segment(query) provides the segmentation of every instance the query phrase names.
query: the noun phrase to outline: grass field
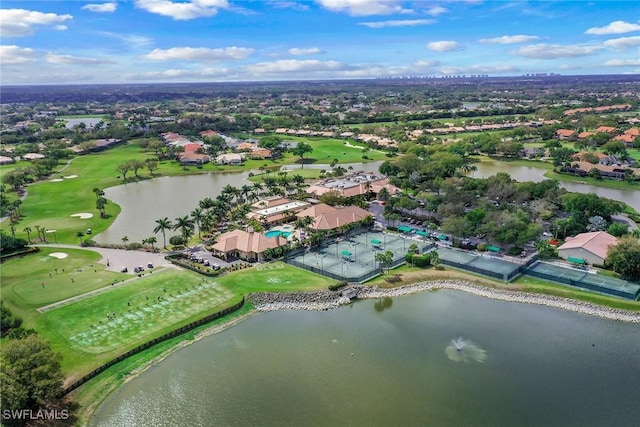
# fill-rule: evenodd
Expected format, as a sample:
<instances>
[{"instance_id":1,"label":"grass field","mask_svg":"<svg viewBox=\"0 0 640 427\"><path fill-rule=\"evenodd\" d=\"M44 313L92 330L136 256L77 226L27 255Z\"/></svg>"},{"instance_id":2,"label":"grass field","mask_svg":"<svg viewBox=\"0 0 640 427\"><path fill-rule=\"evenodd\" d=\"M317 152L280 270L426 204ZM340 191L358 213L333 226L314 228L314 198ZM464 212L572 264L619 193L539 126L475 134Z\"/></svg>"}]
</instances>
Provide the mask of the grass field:
<instances>
[{"instance_id":1,"label":"grass field","mask_svg":"<svg viewBox=\"0 0 640 427\"><path fill-rule=\"evenodd\" d=\"M291 266L282 262L277 262L258 266L223 276L217 279L217 282L229 289L238 294L245 294L253 292L268 291L276 292L283 291L307 291L325 289L334 281L323 276L301 269Z\"/></svg>"},{"instance_id":2,"label":"grass field","mask_svg":"<svg viewBox=\"0 0 640 427\"><path fill-rule=\"evenodd\" d=\"M262 291L292 291L325 289L332 281L324 277L278 262L230 273L213 280L193 272L169 268L158 270L139 278L105 270L103 265L97 263L101 255L90 250L46 248L37 253L8 260L2 264L1 277L2 299L11 311L24 320L24 327L36 329L41 336L51 342L52 348L63 355L62 366L65 373L75 379L105 362L144 342L236 303L245 293ZM102 288L102 292L41 313L36 310L45 305ZM66 258L58 258L50 255L55 252L68 254Z\"/></svg>"},{"instance_id":3,"label":"grass field","mask_svg":"<svg viewBox=\"0 0 640 427\"><path fill-rule=\"evenodd\" d=\"M99 365L138 345L206 315L217 311L238 301L234 293L212 281L203 281L201 276L191 272L166 269L97 295L44 313L38 316L35 323L40 334L51 342L53 349L63 354L62 368L68 375L75 376L84 374Z\"/></svg>"},{"instance_id":4,"label":"grass field","mask_svg":"<svg viewBox=\"0 0 640 427\"><path fill-rule=\"evenodd\" d=\"M131 278L127 275L106 270L104 265L96 263L102 256L96 252L78 249L67 249L43 248L38 253L19 258L15 258L3 263L1 273L1 282L2 298L11 310L23 318L29 326L33 326L30 321L35 318L35 309L39 307L103 287L109 285L113 282ZM68 257L61 259L50 256L51 253L66 253Z\"/></svg>"}]
</instances>

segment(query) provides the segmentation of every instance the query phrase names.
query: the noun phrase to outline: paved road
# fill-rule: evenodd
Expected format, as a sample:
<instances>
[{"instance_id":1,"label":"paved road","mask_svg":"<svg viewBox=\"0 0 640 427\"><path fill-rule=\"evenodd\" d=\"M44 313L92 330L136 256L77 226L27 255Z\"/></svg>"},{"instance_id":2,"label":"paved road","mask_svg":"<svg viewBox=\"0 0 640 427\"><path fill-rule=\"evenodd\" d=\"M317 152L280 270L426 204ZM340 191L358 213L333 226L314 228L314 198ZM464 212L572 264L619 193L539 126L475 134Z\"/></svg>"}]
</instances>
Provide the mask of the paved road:
<instances>
[{"instance_id":1,"label":"paved road","mask_svg":"<svg viewBox=\"0 0 640 427\"><path fill-rule=\"evenodd\" d=\"M622 214L616 214L611 216L611 217L615 222L619 222L626 223L629 227L631 231L635 230L635 229L639 228L637 224L626 215Z\"/></svg>"}]
</instances>

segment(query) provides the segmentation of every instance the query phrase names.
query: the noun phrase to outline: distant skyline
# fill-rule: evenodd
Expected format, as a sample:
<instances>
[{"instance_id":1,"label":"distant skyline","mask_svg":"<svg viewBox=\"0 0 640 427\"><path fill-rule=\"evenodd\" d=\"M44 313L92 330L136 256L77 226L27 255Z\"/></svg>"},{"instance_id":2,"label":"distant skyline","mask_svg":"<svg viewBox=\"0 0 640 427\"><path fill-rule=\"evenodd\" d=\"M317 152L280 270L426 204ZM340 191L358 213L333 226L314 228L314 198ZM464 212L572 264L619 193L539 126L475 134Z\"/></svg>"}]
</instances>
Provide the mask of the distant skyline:
<instances>
[{"instance_id":1,"label":"distant skyline","mask_svg":"<svg viewBox=\"0 0 640 427\"><path fill-rule=\"evenodd\" d=\"M270 0L157 0L95 1L3 0L0 12L0 83L4 85L254 81L463 75L516 76L533 73L588 74L640 74L640 7L637 1L485 1L318 0L298 1Z\"/></svg>"}]
</instances>

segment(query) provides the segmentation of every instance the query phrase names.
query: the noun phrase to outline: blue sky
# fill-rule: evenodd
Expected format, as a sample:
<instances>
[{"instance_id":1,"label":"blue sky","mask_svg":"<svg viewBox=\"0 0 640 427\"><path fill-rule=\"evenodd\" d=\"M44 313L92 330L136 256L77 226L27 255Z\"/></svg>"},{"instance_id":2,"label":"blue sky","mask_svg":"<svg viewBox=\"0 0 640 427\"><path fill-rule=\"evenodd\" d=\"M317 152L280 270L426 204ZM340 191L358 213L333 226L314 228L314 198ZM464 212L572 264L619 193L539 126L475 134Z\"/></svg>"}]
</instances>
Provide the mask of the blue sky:
<instances>
[{"instance_id":1,"label":"blue sky","mask_svg":"<svg viewBox=\"0 0 640 427\"><path fill-rule=\"evenodd\" d=\"M58 0L14 1L3 0L0 11L0 84L59 84L335 79L423 75L436 76L486 74L491 76L546 72L568 74L640 74L640 7L637 1L495 1L309 0L305 1L261 0L133 0L105 1Z\"/></svg>"}]
</instances>

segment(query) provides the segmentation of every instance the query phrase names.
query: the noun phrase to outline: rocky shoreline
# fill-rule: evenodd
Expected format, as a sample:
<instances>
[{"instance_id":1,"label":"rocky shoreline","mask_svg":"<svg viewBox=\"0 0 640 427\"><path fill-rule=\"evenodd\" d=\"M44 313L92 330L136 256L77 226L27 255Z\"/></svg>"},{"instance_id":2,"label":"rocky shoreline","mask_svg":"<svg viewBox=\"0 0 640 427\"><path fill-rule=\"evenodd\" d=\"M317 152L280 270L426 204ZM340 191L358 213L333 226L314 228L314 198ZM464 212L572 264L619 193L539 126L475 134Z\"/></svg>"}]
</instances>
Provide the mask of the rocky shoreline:
<instances>
[{"instance_id":1,"label":"rocky shoreline","mask_svg":"<svg viewBox=\"0 0 640 427\"><path fill-rule=\"evenodd\" d=\"M327 290L312 292L272 293L267 292L250 294L246 299L255 305L257 311L292 310L329 310L351 302L355 299L374 299L386 297L394 297L439 289L452 289L470 293L487 298L512 302L542 305L618 321L634 323L640 323L640 312L636 312L597 305L592 303L547 295L505 290L476 285L461 280L442 280L418 283L391 289L360 285L350 285L337 291Z\"/></svg>"}]
</instances>

